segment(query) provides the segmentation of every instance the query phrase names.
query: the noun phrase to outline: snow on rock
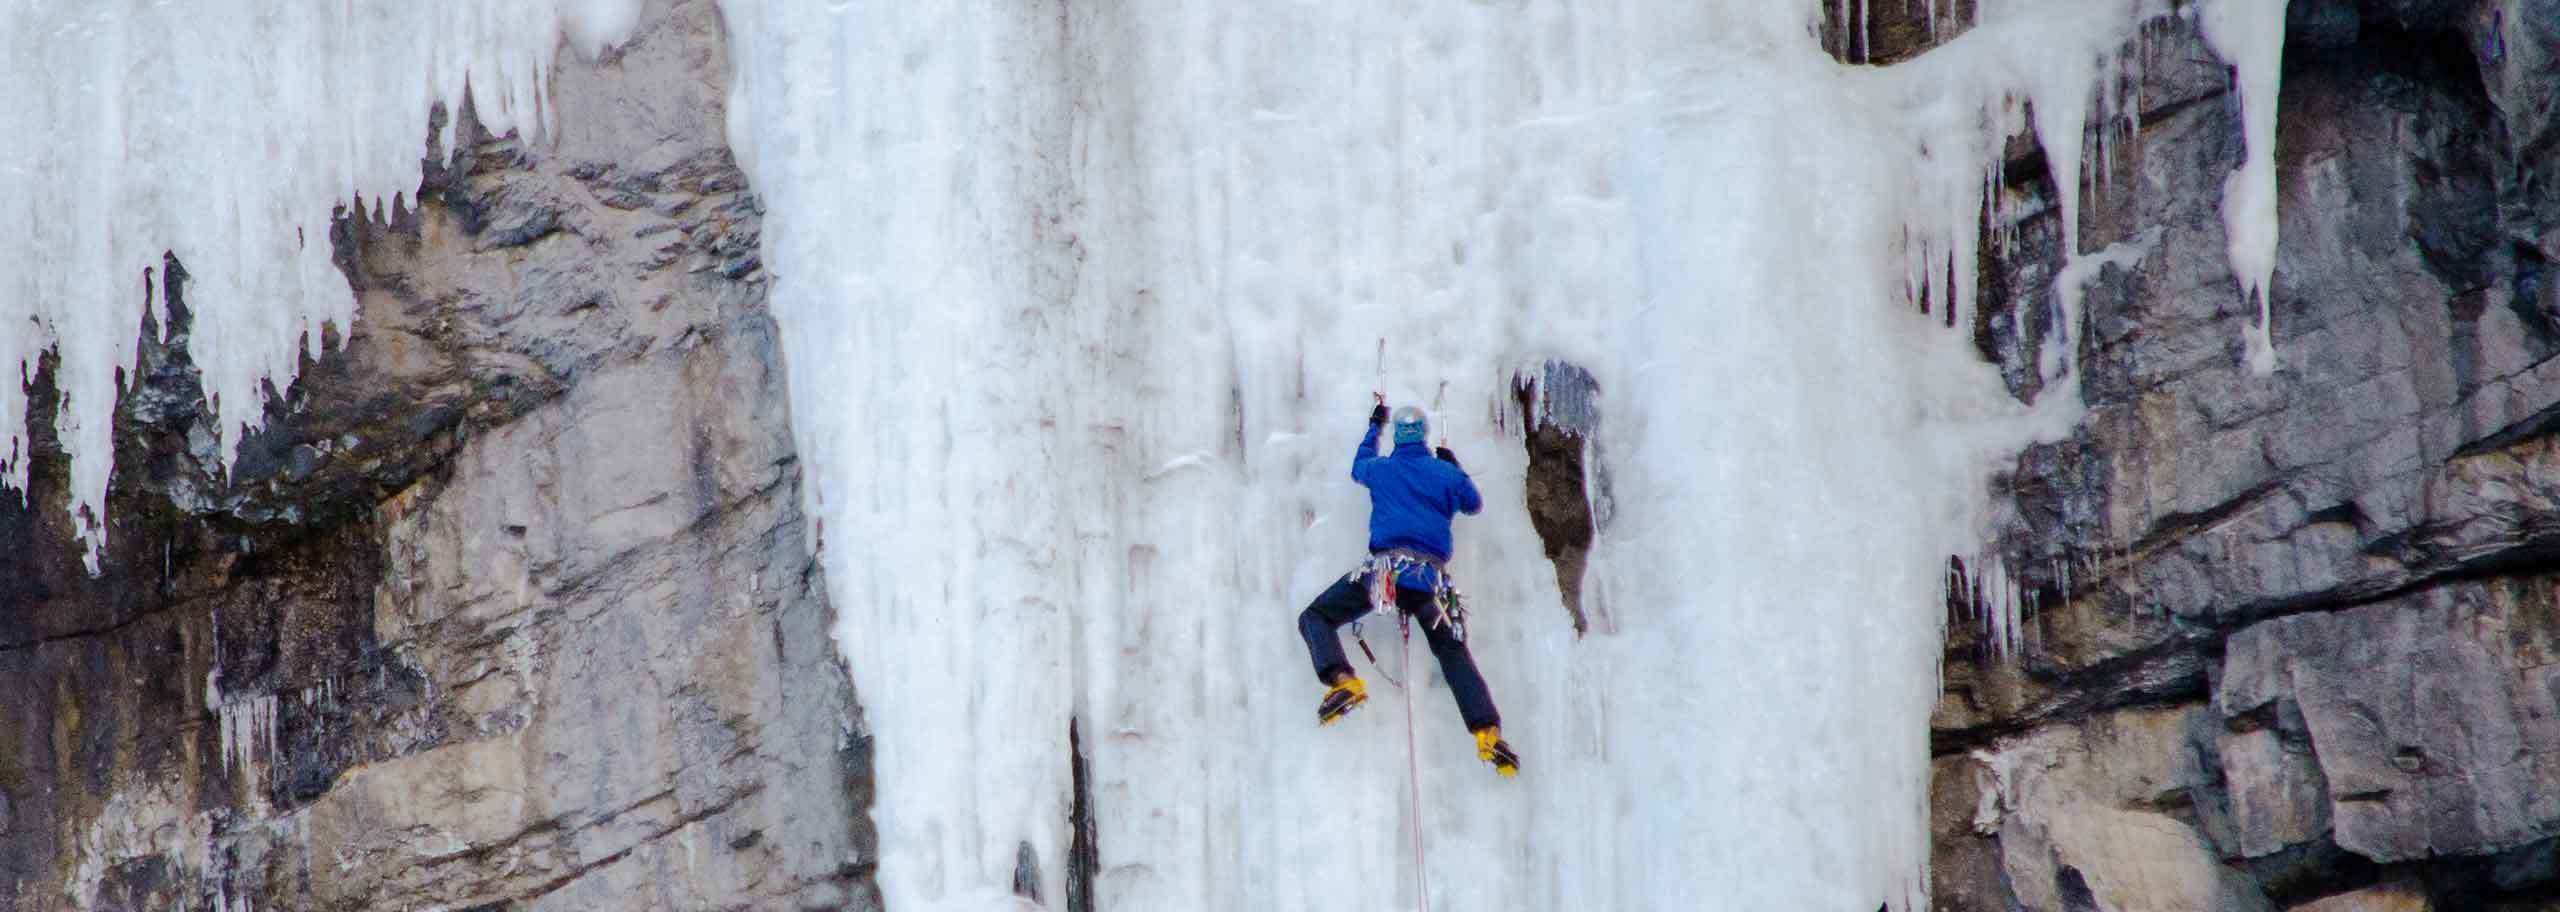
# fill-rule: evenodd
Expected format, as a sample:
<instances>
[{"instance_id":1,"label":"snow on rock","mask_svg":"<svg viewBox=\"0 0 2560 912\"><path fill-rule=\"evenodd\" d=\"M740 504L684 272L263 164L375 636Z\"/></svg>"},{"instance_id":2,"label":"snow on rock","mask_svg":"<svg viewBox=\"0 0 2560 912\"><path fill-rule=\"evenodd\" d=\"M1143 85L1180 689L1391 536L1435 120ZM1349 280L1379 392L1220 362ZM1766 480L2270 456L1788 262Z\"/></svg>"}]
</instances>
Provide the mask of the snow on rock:
<instances>
[{"instance_id":1,"label":"snow on rock","mask_svg":"<svg viewBox=\"0 0 2560 912\"><path fill-rule=\"evenodd\" d=\"M1881 102L1877 120L1901 125L1897 141L1911 152L1910 181L1891 203L1906 228L1907 286L1952 325L1967 324L1977 303L1975 264L1985 238L1980 229L1983 212L2003 205L1998 188L2007 136L2031 130L2043 147L2061 211L2065 256L2076 260L2091 124L2105 124L2129 107L2114 89L2127 62L2127 44L2143 22L2170 13L2166 0L2082 0L2070 3L1994 0L1981 5L1977 26L1936 50L1887 71L1852 71ZM2066 311L2053 322L2057 334L2076 335L2080 314ZM2111 129L2099 129L2095 134L2102 155ZM2060 366L2046 365L2049 380Z\"/></svg>"},{"instance_id":2,"label":"snow on rock","mask_svg":"<svg viewBox=\"0 0 2560 912\"><path fill-rule=\"evenodd\" d=\"M186 263L195 360L214 409L221 450L228 461L245 430L261 421L267 389L288 387L304 356L318 354L328 329L344 332L353 312L353 294L331 261L330 226L338 206L380 213L418 188L430 104L460 111L468 84L479 120L494 132L543 133L549 116L543 100L552 58L565 32L590 53L628 33L639 0L283 3L225 0L177 4L139 0L37 0L0 11L0 82L12 86L12 104L0 107L0 260L0 365L13 379L0 383L0 487L25 487L31 446L26 422L50 419L71 459L71 494L92 570L109 531L102 507L111 466L113 409L148 309L165 334L165 304L150 294L166 253ZM53 416L29 416L27 387L46 351L55 351L62 408Z\"/></svg>"}]
</instances>

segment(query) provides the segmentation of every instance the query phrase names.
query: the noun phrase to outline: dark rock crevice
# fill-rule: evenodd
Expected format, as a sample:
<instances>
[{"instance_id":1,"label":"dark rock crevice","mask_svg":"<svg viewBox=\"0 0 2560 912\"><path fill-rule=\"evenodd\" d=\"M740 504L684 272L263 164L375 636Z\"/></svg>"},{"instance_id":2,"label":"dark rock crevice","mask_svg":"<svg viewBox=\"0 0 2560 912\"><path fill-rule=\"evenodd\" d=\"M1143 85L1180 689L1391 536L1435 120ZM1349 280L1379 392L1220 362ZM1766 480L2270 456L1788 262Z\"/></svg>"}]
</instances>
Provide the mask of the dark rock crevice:
<instances>
[{"instance_id":1,"label":"dark rock crevice","mask_svg":"<svg viewBox=\"0 0 2560 912\"><path fill-rule=\"evenodd\" d=\"M1533 372L1524 371L1513 378L1512 391L1528 460L1524 481L1524 497L1530 520L1555 571L1562 602L1577 636L1586 633L1594 621L1584 610L1581 585L1607 493L1593 491L1588 480L1599 476L1593 451L1599 423L1599 384L1587 369L1566 362L1550 360ZM1606 630L1607 617L1598 619Z\"/></svg>"},{"instance_id":2,"label":"dark rock crevice","mask_svg":"<svg viewBox=\"0 0 2560 912\"><path fill-rule=\"evenodd\" d=\"M1907 60L1970 31L1978 15L1977 0L1859 0L1855 3L1824 2L1817 35L1824 49L1842 63L1884 66Z\"/></svg>"},{"instance_id":3,"label":"dark rock crevice","mask_svg":"<svg viewBox=\"0 0 2560 912\"><path fill-rule=\"evenodd\" d=\"M1068 731L1072 796L1070 807L1070 841L1065 880L1065 902L1068 912L1095 912L1094 880L1099 872L1098 820L1087 759L1080 732L1080 720L1071 718Z\"/></svg>"}]
</instances>

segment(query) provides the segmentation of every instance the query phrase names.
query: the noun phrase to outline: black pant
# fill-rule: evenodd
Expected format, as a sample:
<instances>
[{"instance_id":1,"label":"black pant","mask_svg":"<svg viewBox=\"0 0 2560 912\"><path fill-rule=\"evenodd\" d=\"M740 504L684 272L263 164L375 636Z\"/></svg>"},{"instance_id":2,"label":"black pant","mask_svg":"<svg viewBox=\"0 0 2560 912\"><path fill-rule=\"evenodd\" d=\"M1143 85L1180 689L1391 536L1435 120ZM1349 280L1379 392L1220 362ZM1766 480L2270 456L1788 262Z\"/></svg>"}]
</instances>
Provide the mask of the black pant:
<instances>
[{"instance_id":1,"label":"black pant","mask_svg":"<svg viewBox=\"0 0 2560 912\"><path fill-rule=\"evenodd\" d=\"M1427 590L1398 589L1397 604L1422 631L1439 662L1465 724L1472 730L1499 724L1499 713L1465 644L1448 625L1438 623L1441 613L1433 593ZM1307 646L1319 681L1327 683L1335 670L1351 671L1339 639L1338 628L1360 617L1371 609L1368 591L1364 585L1345 579L1324 590L1300 615L1298 625Z\"/></svg>"}]
</instances>

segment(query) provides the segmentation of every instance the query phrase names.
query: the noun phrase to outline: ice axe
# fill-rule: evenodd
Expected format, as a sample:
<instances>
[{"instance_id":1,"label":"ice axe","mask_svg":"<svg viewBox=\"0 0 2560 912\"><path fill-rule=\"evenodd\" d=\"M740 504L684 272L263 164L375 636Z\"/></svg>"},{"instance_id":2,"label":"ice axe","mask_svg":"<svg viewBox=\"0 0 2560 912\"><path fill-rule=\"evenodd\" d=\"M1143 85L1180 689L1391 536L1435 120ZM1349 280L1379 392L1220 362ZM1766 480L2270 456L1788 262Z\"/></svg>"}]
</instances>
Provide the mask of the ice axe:
<instances>
[{"instance_id":1,"label":"ice axe","mask_svg":"<svg viewBox=\"0 0 2560 912\"><path fill-rule=\"evenodd\" d=\"M1444 379L1439 383L1430 412L1433 422L1441 424L1439 438L1438 447L1444 449L1448 448L1448 442L1445 424L1441 421L1443 404L1449 383Z\"/></svg>"},{"instance_id":2,"label":"ice axe","mask_svg":"<svg viewBox=\"0 0 2560 912\"><path fill-rule=\"evenodd\" d=\"M1376 381L1373 387L1373 397L1377 405L1384 405L1383 391L1384 387L1386 347L1386 341L1382 336L1378 339L1376 351Z\"/></svg>"}]
</instances>

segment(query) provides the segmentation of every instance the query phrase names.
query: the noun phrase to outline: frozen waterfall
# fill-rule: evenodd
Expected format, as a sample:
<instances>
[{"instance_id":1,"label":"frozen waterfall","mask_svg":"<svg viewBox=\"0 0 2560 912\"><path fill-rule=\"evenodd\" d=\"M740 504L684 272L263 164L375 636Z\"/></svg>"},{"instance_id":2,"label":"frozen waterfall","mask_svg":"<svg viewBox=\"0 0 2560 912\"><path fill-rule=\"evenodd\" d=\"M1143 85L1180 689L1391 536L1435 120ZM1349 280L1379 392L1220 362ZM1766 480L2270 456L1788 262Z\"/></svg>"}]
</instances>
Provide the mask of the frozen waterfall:
<instances>
[{"instance_id":1,"label":"frozen waterfall","mask_svg":"<svg viewBox=\"0 0 2560 912\"><path fill-rule=\"evenodd\" d=\"M758 193L799 443L837 627L876 748L881 885L895 911L1008 909L1026 845L1048 898L1065 895L1072 720L1092 771L1100 909L1403 909L1427 890L1439 910L1913 908L1926 893L1928 747L1947 557L1978 548L1993 467L2078 418L2074 384L2023 407L1922 297L1970 314L1978 219L2008 134L2042 136L2074 221L2087 124L2121 114L2110 86L2126 45L2167 0L1985 0L1973 31L1903 66L1842 66L1815 38L1825 0L1363 3L968 3L945 0L723 0L735 62L730 135ZM57 416L93 551L102 538L111 409L164 249L189 264L197 344L227 447L352 308L325 241L334 204L372 210L415 190L431 101L458 107L466 72L485 123L536 133L554 47L601 48L632 28L639 2L222 2L218 13L134 1L20 3L0 13L10 83L44 87L0 116L0 223L22 227L0 306L0 360L26 375L53 348L66 403ZM1402 694L1384 686L1346 723L1319 730L1295 612L1361 556L1367 501L1344 471L1373 390L1428 408L1485 493L1487 510L1459 522L1455 572L1473 600L1472 643L1528 771L1504 781L1478 763L1435 669L1396 669L1392 632L1369 634L1414 693L1419 777L1408 776ZM1585 457L1608 498L1580 595L1595 624L1577 637L1525 509L1514 371L1553 359L1587 369L1601 391ZM2251 164L2230 179L2233 258L2261 288L2274 225L2270 156L2282 3L2216 0L2204 15L2242 77ZM0 483L25 483L24 384L0 384Z\"/></svg>"}]
</instances>

